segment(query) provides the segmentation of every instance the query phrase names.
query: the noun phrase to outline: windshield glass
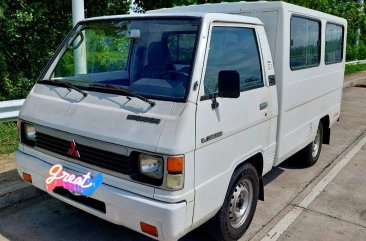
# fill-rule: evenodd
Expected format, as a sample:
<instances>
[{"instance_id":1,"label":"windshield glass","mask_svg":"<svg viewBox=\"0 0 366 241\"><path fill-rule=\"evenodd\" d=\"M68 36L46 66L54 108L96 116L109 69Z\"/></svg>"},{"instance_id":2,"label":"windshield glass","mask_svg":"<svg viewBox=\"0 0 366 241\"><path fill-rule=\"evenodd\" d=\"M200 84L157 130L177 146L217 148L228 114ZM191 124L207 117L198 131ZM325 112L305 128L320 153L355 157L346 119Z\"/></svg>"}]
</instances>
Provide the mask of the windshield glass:
<instances>
[{"instance_id":1,"label":"windshield glass","mask_svg":"<svg viewBox=\"0 0 366 241\"><path fill-rule=\"evenodd\" d=\"M106 84L125 88L134 93L150 98L177 101L185 101L186 91L189 84L200 20L196 18L188 19L143 19L99 21L82 24L71 33L65 44L43 76L42 80L66 81L83 89L108 92L102 86Z\"/></svg>"}]
</instances>

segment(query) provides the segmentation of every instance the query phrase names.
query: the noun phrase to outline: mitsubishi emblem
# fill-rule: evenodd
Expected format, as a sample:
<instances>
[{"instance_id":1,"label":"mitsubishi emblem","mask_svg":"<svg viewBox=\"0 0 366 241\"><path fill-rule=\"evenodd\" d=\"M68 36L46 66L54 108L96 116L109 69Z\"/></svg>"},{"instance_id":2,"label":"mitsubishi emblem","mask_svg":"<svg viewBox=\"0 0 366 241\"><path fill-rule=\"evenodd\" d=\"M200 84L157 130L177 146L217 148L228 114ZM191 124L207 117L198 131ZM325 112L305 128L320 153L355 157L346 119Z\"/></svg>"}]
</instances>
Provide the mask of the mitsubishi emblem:
<instances>
[{"instance_id":1,"label":"mitsubishi emblem","mask_svg":"<svg viewBox=\"0 0 366 241\"><path fill-rule=\"evenodd\" d=\"M68 150L67 154L69 155L73 155L79 158L80 158L80 154L79 153L77 149L76 151L76 145L75 140L73 140L69 143L71 144L71 148Z\"/></svg>"}]
</instances>

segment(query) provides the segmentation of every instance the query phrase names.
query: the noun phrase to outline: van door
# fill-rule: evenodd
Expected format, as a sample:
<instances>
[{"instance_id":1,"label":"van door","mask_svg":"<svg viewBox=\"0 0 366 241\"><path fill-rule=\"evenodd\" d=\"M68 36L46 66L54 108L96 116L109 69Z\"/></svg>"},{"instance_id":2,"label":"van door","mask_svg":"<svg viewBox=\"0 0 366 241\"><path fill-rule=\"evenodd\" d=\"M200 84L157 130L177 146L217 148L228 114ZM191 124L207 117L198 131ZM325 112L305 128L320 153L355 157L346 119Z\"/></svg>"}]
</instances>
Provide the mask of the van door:
<instances>
[{"instance_id":1,"label":"van door","mask_svg":"<svg viewBox=\"0 0 366 241\"><path fill-rule=\"evenodd\" d=\"M270 91L265 79L264 67L256 28L250 25L238 24L216 24L211 27L203 74L203 81L201 81L200 96L197 103L196 124L195 184L196 188L195 213L194 221L203 218L202 216L216 211L223 202L232 173L237 165L244 160L259 152L265 152L269 141L271 108L272 108ZM241 93L238 99L213 98L218 89L218 73L223 70L236 70L240 76ZM216 100L219 106L212 105Z\"/></svg>"}]
</instances>

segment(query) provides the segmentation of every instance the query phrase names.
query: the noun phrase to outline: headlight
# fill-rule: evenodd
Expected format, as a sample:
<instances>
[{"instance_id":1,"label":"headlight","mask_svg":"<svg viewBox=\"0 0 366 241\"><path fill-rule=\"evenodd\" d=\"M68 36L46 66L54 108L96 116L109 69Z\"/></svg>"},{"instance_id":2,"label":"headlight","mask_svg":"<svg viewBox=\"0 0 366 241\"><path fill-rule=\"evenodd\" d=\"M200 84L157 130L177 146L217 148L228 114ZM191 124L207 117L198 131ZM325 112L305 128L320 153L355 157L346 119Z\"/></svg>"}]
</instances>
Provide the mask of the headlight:
<instances>
[{"instance_id":1,"label":"headlight","mask_svg":"<svg viewBox=\"0 0 366 241\"><path fill-rule=\"evenodd\" d=\"M33 125L29 123L24 123L23 121L22 130L22 142L29 145L33 146L35 145L36 137L36 133L35 129Z\"/></svg>"},{"instance_id":2,"label":"headlight","mask_svg":"<svg viewBox=\"0 0 366 241\"><path fill-rule=\"evenodd\" d=\"M146 176L157 179L162 179L163 175L163 170L164 162L162 158L160 157L144 154L139 154L139 165L140 173Z\"/></svg>"}]
</instances>

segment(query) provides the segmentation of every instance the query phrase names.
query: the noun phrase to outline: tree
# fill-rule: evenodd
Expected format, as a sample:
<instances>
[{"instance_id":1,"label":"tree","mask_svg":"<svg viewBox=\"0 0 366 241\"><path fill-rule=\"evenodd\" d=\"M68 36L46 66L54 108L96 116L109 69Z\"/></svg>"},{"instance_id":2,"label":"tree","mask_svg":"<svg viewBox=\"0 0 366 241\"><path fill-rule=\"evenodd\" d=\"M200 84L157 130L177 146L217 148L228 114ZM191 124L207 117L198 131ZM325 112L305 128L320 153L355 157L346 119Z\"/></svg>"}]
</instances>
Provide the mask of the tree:
<instances>
[{"instance_id":1,"label":"tree","mask_svg":"<svg viewBox=\"0 0 366 241\"><path fill-rule=\"evenodd\" d=\"M135 0L134 3L144 11L150 10L153 9L165 8L177 6L188 5L196 4L213 3L217 3L222 2L224 1L216 0L169 0L171 1L161 0L154 1L146 0ZM236 2L238 1L228 0L224 2Z\"/></svg>"},{"instance_id":2,"label":"tree","mask_svg":"<svg viewBox=\"0 0 366 241\"><path fill-rule=\"evenodd\" d=\"M1 31L0 40L0 100L20 98L24 98L34 84L37 78L45 65L45 59L51 56L71 28L72 22L71 0L56 0L52 1L44 0L0 0L0 27ZM106 1L94 0L85 0L86 13L87 17L115 14L123 14L128 12L131 0L110 0Z\"/></svg>"},{"instance_id":3,"label":"tree","mask_svg":"<svg viewBox=\"0 0 366 241\"><path fill-rule=\"evenodd\" d=\"M71 11L67 11L71 8L71 1L56 1L52 4L45 0L31 1L22 0L12 1L1 0L0 5L0 27L2 31L0 38L0 99L15 98L23 97L27 94L43 67L45 57L49 57L60 42L71 24Z\"/></svg>"},{"instance_id":4,"label":"tree","mask_svg":"<svg viewBox=\"0 0 366 241\"><path fill-rule=\"evenodd\" d=\"M132 0L105 0L103 1L99 0L84 0L85 2L86 13L86 17L100 16L109 15L115 15L124 14L128 13L130 7L131 1Z\"/></svg>"}]
</instances>

